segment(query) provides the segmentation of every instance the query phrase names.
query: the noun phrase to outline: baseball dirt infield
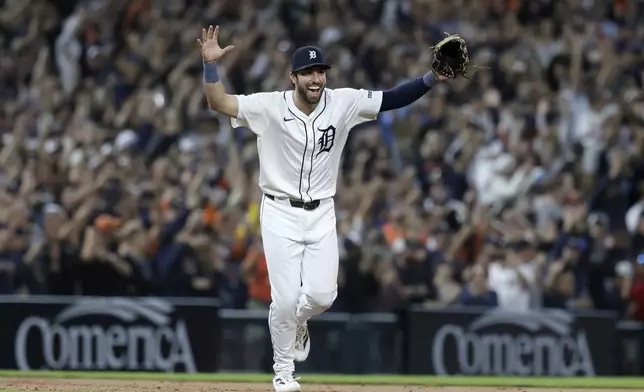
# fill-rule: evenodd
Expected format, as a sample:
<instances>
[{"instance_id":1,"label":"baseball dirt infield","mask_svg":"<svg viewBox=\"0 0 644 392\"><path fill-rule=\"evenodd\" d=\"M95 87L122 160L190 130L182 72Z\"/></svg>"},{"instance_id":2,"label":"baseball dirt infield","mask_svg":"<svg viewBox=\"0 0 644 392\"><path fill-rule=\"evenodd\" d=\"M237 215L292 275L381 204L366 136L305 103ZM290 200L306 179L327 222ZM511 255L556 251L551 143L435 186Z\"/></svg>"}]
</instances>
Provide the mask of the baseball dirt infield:
<instances>
[{"instance_id":1,"label":"baseball dirt infield","mask_svg":"<svg viewBox=\"0 0 644 392\"><path fill-rule=\"evenodd\" d=\"M8 377L10 378L0 378L0 391L6 392L25 391L52 392L139 392L144 391L167 392L273 392L272 386L268 383L219 383L213 382L129 380L77 379L65 379ZM302 380L302 392L472 392L548 392L563 391L563 388L486 387L446 387L410 385L343 385L307 384ZM628 391L627 389L602 389L603 392L621 392ZM565 389L566 392L587 392L587 389Z\"/></svg>"}]
</instances>

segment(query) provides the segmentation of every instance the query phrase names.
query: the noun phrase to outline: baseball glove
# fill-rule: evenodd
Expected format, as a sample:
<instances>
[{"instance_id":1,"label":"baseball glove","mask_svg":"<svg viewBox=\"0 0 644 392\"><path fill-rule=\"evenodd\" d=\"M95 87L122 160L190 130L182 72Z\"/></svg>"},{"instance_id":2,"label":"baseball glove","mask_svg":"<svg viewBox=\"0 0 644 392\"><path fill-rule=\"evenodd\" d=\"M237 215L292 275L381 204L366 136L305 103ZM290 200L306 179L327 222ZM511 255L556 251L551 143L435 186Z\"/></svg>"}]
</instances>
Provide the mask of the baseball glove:
<instances>
[{"instance_id":1,"label":"baseball glove","mask_svg":"<svg viewBox=\"0 0 644 392\"><path fill-rule=\"evenodd\" d=\"M469 57L465 40L457 35L450 35L446 33L447 37L442 40L437 44L430 48L433 52L432 72L436 75L440 75L452 79L462 76L467 77L465 74L469 65Z\"/></svg>"}]
</instances>

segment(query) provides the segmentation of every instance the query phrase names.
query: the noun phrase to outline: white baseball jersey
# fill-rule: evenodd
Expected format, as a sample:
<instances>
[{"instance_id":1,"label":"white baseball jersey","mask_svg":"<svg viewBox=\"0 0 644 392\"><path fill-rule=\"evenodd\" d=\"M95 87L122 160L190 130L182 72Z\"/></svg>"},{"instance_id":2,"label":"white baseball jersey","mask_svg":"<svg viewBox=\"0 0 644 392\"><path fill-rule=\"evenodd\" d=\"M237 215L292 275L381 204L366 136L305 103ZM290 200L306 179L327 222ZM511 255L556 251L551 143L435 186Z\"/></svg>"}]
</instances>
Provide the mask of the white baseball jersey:
<instances>
[{"instance_id":1,"label":"white baseball jersey","mask_svg":"<svg viewBox=\"0 0 644 392\"><path fill-rule=\"evenodd\" d=\"M232 125L236 128L242 126L250 128L258 137L257 145L260 163L259 186L264 193L280 198L289 198L306 201L328 198L335 195L341 155L347 140L349 131L358 124L376 119L382 100L382 92L348 88L334 89L325 88L316 109L309 115L302 113L296 106L293 99L294 91L270 92L245 95L237 95L238 103L238 119L232 119Z\"/></svg>"}]
</instances>

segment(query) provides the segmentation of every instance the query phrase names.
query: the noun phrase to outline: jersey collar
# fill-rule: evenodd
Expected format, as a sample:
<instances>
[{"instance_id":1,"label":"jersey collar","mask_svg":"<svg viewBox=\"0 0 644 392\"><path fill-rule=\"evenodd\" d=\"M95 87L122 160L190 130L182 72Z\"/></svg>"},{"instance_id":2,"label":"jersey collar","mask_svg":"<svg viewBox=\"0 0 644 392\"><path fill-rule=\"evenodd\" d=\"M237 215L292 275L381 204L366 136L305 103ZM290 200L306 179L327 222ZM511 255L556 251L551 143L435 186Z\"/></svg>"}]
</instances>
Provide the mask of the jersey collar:
<instances>
[{"instance_id":1,"label":"jersey collar","mask_svg":"<svg viewBox=\"0 0 644 392\"><path fill-rule=\"evenodd\" d=\"M291 90L286 93L286 100L289 110L299 117L303 119L309 119L315 116L322 111L325 105L326 96L327 92L325 88L321 95L320 100L318 104L314 110L309 116L300 111L294 102L294 90Z\"/></svg>"}]
</instances>

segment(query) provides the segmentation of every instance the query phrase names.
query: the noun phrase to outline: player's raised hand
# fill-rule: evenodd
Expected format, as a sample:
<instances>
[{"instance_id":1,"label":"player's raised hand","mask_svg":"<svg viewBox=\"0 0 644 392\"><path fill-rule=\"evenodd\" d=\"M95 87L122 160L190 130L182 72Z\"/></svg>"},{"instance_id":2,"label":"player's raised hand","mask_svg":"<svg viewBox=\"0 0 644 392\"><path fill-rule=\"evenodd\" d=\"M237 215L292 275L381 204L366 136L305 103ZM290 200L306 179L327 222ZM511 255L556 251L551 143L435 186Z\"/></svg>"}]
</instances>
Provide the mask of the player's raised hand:
<instances>
[{"instance_id":1,"label":"player's raised hand","mask_svg":"<svg viewBox=\"0 0 644 392\"><path fill-rule=\"evenodd\" d=\"M235 48L231 45L222 48L219 44L219 26L213 27L211 24L207 30L202 28L202 38L197 40L201 48L202 57L205 62L213 62L218 61L228 52Z\"/></svg>"}]
</instances>

